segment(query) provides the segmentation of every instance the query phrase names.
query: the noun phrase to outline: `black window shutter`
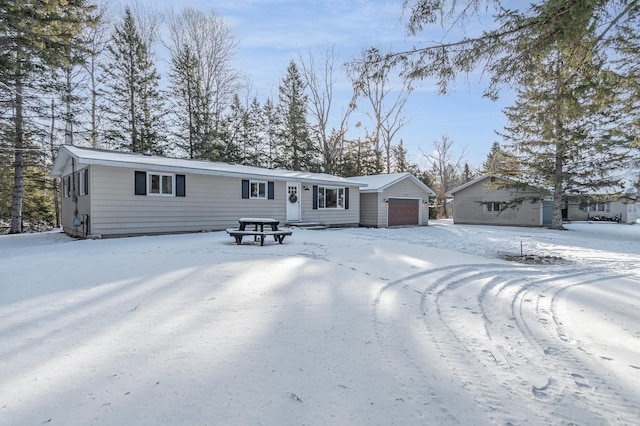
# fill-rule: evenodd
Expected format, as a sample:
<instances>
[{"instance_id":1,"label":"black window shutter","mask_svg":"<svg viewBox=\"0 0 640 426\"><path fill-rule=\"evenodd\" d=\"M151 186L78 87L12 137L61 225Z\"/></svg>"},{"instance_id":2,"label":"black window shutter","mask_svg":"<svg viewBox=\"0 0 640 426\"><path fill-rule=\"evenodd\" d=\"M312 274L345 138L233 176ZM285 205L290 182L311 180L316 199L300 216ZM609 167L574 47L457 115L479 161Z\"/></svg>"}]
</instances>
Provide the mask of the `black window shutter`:
<instances>
[{"instance_id":1,"label":"black window shutter","mask_svg":"<svg viewBox=\"0 0 640 426\"><path fill-rule=\"evenodd\" d=\"M345 200L344 201L344 207L345 209L349 209L349 188L345 188L344 193Z\"/></svg>"},{"instance_id":2,"label":"black window shutter","mask_svg":"<svg viewBox=\"0 0 640 426\"><path fill-rule=\"evenodd\" d=\"M185 197L186 195L186 180L185 175L181 174L176 174L176 196L179 197Z\"/></svg>"},{"instance_id":3,"label":"black window shutter","mask_svg":"<svg viewBox=\"0 0 640 426\"><path fill-rule=\"evenodd\" d=\"M249 180L242 180L242 198L244 199L248 199L249 197Z\"/></svg>"},{"instance_id":4,"label":"black window shutter","mask_svg":"<svg viewBox=\"0 0 640 426\"><path fill-rule=\"evenodd\" d=\"M84 195L88 195L89 193L89 172L88 174L89 169L88 168L84 170Z\"/></svg>"},{"instance_id":5,"label":"black window shutter","mask_svg":"<svg viewBox=\"0 0 640 426\"><path fill-rule=\"evenodd\" d=\"M313 187L313 210L318 209L318 187L319 186L315 185Z\"/></svg>"},{"instance_id":6,"label":"black window shutter","mask_svg":"<svg viewBox=\"0 0 640 426\"><path fill-rule=\"evenodd\" d=\"M274 182L268 182L268 199L274 200Z\"/></svg>"},{"instance_id":7,"label":"black window shutter","mask_svg":"<svg viewBox=\"0 0 640 426\"><path fill-rule=\"evenodd\" d=\"M146 195L146 172L140 171L135 171L135 195Z\"/></svg>"}]
</instances>

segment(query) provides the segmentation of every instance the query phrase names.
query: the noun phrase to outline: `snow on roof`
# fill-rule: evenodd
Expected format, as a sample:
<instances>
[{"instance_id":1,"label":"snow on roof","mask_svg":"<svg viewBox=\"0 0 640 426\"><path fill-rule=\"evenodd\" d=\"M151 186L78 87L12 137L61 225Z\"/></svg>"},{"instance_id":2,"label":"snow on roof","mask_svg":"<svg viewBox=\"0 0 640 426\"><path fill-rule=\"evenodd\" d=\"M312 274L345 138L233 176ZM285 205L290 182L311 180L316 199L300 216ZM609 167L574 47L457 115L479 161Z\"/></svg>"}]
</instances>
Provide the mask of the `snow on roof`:
<instances>
[{"instance_id":1,"label":"snow on roof","mask_svg":"<svg viewBox=\"0 0 640 426\"><path fill-rule=\"evenodd\" d=\"M99 165L115 167L150 169L156 171L202 174L236 177L263 178L277 180L297 180L314 183L326 183L347 185L362 186L362 182L352 178L344 178L322 173L316 173L278 169L271 169L241 165L231 163L203 161L165 157L161 156L93 149L69 145L62 145L59 150L51 173L51 177L60 177L69 172L68 164L71 157L76 161L76 167L80 168L86 165Z\"/></svg>"},{"instance_id":2,"label":"snow on roof","mask_svg":"<svg viewBox=\"0 0 640 426\"><path fill-rule=\"evenodd\" d=\"M360 188L361 192L380 192L396 183L408 178L414 182L430 195L435 196L435 192L409 172L403 172L405 173L386 174L362 176L352 178L367 185Z\"/></svg>"},{"instance_id":3,"label":"snow on roof","mask_svg":"<svg viewBox=\"0 0 640 426\"><path fill-rule=\"evenodd\" d=\"M502 176L495 174L486 174L478 177L472 180L452 189L445 194L448 197L454 196L458 192L464 189L474 185L479 182L489 179L493 179L508 183L521 185L526 184L528 188L538 190L536 191L544 192L545 190L539 187L535 186L519 181L513 179L513 178Z\"/></svg>"}]
</instances>

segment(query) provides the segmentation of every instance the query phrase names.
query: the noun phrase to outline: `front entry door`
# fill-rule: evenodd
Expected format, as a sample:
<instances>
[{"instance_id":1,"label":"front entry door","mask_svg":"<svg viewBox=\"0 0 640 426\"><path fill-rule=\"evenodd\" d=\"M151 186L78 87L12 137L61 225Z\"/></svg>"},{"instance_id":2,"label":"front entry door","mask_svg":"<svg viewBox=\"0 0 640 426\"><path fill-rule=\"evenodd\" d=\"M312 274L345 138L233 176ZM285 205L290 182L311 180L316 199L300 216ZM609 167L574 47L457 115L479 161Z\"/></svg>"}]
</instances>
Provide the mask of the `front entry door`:
<instances>
[{"instance_id":1,"label":"front entry door","mask_svg":"<svg viewBox=\"0 0 640 426\"><path fill-rule=\"evenodd\" d=\"M301 202L300 197L301 199L300 182L287 182L286 213L286 218L287 222L294 221L299 221L301 215L300 210Z\"/></svg>"}]
</instances>

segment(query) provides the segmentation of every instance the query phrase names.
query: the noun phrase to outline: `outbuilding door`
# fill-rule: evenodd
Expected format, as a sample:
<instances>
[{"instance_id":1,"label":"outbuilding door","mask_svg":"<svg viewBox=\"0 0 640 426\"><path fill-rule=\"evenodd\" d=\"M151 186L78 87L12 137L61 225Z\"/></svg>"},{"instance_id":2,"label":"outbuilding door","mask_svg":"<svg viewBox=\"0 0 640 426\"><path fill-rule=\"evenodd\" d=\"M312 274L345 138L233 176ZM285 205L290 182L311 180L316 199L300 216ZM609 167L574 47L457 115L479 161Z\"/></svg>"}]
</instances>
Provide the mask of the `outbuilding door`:
<instances>
[{"instance_id":1,"label":"outbuilding door","mask_svg":"<svg viewBox=\"0 0 640 426\"><path fill-rule=\"evenodd\" d=\"M543 201L543 218L542 222L543 226L549 226L552 224L552 220L553 202L551 201Z\"/></svg>"},{"instance_id":2,"label":"outbuilding door","mask_svg":"<svg viewBox=\"0 0 640 426\"><path fill-rule=\"evenodd\" d=\"M419 199L411 199L389 198L388 201L388 226L417 225L419 224Z\"/></svg>"}]
</instances>

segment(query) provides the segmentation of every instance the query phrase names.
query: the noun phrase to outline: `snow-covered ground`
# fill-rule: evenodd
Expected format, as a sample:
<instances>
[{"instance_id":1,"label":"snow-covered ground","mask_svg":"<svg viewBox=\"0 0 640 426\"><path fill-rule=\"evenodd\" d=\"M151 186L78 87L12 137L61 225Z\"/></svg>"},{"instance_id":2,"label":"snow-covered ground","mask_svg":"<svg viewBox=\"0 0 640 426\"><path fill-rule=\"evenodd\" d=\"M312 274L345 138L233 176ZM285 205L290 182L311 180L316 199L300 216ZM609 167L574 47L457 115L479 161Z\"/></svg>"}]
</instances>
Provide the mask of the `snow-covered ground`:
<instances>
[{"instance_id":1,"label":"snow-covered ground","mask_svg":"<svg viewBox=\"0 0 640 426\"><path fill-rule=\"evenodd\" d=\"M58 232L0 237L0 424L15 425L184 425L347 425L496 424L569 425L639 424L640 415L640 226L608 223L573 223L563 232L540 229L452 225L450 221L433 221L428 228L297 230L281 244L237 246L225 232L101 240L73 240ZM530 265L500 260L503 253L518 254L560 256L562 260L548 265Z\"/></svg>"}]
</instances>

